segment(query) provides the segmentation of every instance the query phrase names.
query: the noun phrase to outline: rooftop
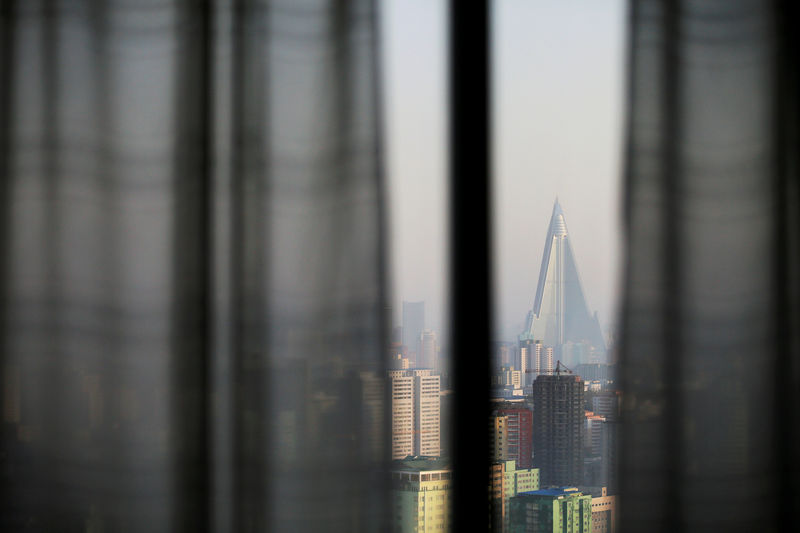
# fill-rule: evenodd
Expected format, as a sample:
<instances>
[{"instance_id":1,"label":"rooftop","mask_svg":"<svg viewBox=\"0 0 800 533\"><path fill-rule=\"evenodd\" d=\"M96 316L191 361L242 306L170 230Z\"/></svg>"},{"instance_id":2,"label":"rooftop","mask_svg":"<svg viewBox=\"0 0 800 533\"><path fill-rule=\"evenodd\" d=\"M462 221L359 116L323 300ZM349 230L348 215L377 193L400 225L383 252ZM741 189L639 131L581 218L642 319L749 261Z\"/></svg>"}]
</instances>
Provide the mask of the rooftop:
<instances>
[{"instance_id":1,"label":"rooftop","mask_svg":"<svg viewBox=\"0 0 800 533\"><path fill-rule=\"evenodd\" d=\"M408 456L404 458L392 461L391 468L392 471L418 471L416 472L428 471L449 470L451 467L451 462L449 458L443 458L439 456Z\"/></svg>"},{"instance_id":2,"label":"rooftop","mask_svg":"<svg viewBox=\"0 0 800 533\"><path fill-rule=\"evenodd\" d=\"M543 489L540 490L523 492L518 494L518 496L542 496L555 497L575 495L582 495L582 492L575 487L561 487L557 488Z\"/></svg>"}]
</instances>

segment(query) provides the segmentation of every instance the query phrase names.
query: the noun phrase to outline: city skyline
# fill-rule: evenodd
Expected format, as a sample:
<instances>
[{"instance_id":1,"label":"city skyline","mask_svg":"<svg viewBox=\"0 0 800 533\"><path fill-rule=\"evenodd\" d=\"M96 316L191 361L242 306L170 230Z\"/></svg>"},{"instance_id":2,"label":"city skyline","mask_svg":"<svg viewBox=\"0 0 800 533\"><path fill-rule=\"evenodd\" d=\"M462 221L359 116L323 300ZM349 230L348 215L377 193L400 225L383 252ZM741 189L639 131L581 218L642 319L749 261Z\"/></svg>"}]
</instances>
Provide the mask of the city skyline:
<instances>
[{"instance_id":1,"label":"city skyline","mask_svg":"<svg viewBox=\"0 0 800 533\"><path fill-rule=\"evenodd\" d=\"M497 333L504 328L496 328L494 340L506 342L524 338L541 340L547 346L557 346L567 342L591 341L593 346L604 359L608 346L607 332L601 328L598 310L590 305L581 280L581 269L576 258L576 253L571 245L572 236L567 228L564 210L556 196L546 232L546 237L532 303L517 333L507 338ZM431 320L427 319L424 310L426 300L412 301L402 297L399 307L402 312L399 317L395 309L391 308L392 327L401 327L402 342L412 353L416 351L422 330L440 332L447 327L440 323L439 328L431 327ZM409 316L413 316L413 331L408 331ZM553 307L556 300L562 302L558 309Z\"/></svg>"},{"instance_id":2,"label":"city skyline","mask_svg":"<svg viewBox=\"0 0 800 533\"><path fill-rule=\"evenodd\" d=\"M624 54L624 3L618 0L569 2L504 0L495 3L493 14L494 248L495 340L514 340L521 330L536 288L541 236L545 232L553 199L557 196L570 214L570 228L591 313L596 309L604 336L615 323L618 280L621 133ZM426 301L426 327L436 330L443 344L447 344L447 265L446 20L446 2L439 0L388 0L382 8L380 22L383 39L387 164L389 206L391 303L393 324L400 324L401 301Z\"/></svg>"}]
</instances>

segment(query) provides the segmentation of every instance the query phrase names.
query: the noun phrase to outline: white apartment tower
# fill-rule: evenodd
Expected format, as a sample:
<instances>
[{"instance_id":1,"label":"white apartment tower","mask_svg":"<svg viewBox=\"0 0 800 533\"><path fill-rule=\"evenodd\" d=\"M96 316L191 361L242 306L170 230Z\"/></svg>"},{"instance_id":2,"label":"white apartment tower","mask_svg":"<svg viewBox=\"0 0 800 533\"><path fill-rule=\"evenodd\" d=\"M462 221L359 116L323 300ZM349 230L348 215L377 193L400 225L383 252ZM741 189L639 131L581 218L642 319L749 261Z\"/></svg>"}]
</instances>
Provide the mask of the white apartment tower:
<instances>
[{"instance_id":1,"label":"white apartment tower","mask_svg":"<svg viewBox=\"0 0 800 533\"><path fill-rule=\"evenodd\" d=\"M391 421L392 459L401 459L414 454L414 377L407 375L410 371L404 370L394 370L389 372L391 385L391 404L392 416Z\"/></svg>"},{"instance_id":2,"label":"white apartment tower","mask_svg":"<svg viewBox=\"0 0 800 533\"><path fill-rule=\"evenodd\" d=\"M521 371L524 378L524 386L529 387L538 376L544 374L550 374L554 369L554 352L553 347L545 346L540 342L537 341L532 343L525 343L521 348L521 359L522 367Z\"/></svg>"},{"instance_id":3,"label":"white apartment tower","mask_svg":"<svg viewBox=\"0 0 800 533\"><path fill-rule=\"evenodd\" d=\"M440 456L440 376L429 369L418 369L416 370L393 370L389 372L392 398L392 459L402 459L408 456Z\"/></svg>"}]
</instances>

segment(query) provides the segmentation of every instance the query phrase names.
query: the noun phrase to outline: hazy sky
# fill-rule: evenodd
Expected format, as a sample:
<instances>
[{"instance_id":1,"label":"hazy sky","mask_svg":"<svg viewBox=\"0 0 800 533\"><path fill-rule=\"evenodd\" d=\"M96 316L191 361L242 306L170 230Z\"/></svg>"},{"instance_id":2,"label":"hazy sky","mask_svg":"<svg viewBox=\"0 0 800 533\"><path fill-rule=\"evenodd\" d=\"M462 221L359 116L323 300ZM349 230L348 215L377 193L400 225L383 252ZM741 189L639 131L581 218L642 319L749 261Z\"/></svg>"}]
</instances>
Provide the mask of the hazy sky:
<instances>
[{"instance_id":1,"label":"hazy sky","mask_svg":"<svg viewBox=\"0 0 800 533\"><path fill-rule=\"evenodd\" d=\"M620 229L620 168L624 54L624 2L620 0L495 0L493 27L494 189L495 279L497 338L511 340L517 335L534 296L546 231L554 199L557 195L564 211L590 311L597 309L604 330L615 321ZM401 300L425 300L427 325L445 334L446 312L447 159L446 154L446 21L444 0L390 0L382 2L382 19L392 254L394 323L399 325Z\"/></svg>"}]
</instances>

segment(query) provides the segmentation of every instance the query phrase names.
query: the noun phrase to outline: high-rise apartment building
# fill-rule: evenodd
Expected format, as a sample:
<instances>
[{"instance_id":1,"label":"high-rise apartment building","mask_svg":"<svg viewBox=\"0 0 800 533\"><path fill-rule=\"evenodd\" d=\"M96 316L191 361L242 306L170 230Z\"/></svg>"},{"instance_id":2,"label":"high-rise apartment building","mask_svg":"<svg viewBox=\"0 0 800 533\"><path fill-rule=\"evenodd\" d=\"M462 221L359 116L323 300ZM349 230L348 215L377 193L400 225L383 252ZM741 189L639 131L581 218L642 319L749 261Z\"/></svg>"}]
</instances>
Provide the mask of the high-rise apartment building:
<instances>
[{"instance_id":1,"label":"high-rise apartment building","mask_svg":"<svg viewBox=\"0 0 800 533\"><path fill-rule=\"evenodd\" d=\"M523 492L539 490L539 469L518 469L514 460L510 461L496 461L491 464L491 492L492 498L491 531L498 532L505 532L509 530L509 499Z\"/></svg>"},{"instance_id":2,"label":"high-rise apartment building","mask_svg":"<svg viewBox=\"0 0 800 533\"><path fill-rule=\"evenodd\" d=\"M544 347L541 343L537 343L538 357L538 375L551 373L555 369L554 352L553 347L549 346Z\"/></svg>"},{"instance_id":3,"label":"high-rise apartment building","mask_svg":"<svg viewBox=\"0 0 800 533\"><path fill-rule=\"evenodd\" d=\"M585 411L584 436L584 448L587 455L595 457L601 456L603 449L603 438L605 418L590 411Z\"/></svg>"},{"instance_id":4,"label":"high-rise apartment building","mask_svg":"<svg viewBox=\"0 0 800 533\"><path fill-rule=\"evenodd\" d=\"M424 301L414 302L408 302L404 301L402 305L402 343L407 347L409 357L414 368L419 367L419 344L422 332L425 328Z\"/></svg>"},{"instance_id":5,"label":"high-rise apartment building","mask_svg":"<svg viewBox=\"0 0 800 533\"><path fill-rule=\"evenodd\" d=\"M400 533L413 532L445 532L449 530L451 519L451 468L449 462L438 457L422 457L416 456L400 460L393 461L391 471L392 496L392 520L391 531Z\"/></svg>"},{"instance_id":6,"label":"high-rise apartment building","mask_svg":"<svg viewBox=\"0 0 800 533\"><path fill-rule=\"evenodd\" d=\"M392 370L390 374L391 408L391 442L393 459L401 459L414 454L414 377L406 375L408 371L402 370Z\"/></svg>"},{"instance_id":7,"label":"high-rise apartment building","mask_svg":"<svg viewBox=\"0 0 800 533\"><path fill-rule=\"evenodd\" d=\"M440 451L441 455L448 456L452 456L451 430L454 396L452 390L442 390L439 395L440 401Z\"/></svg>"},{"instance_id":8,"label":"high-rise apartment building","mask_svg":"<svg viewBox=\"0 0 800 533\"><path fill-rule=\"evenodd\" d=\"M591 533L592 525L592 510L591 505L592 497L584 494L574 487L563 487L559 488L539 490L521 493L510 499L510 533Z\"/></svg>"},{"instance_id":9,"label":"high-rise apartment building","mask_svg":"<svg viewBox=\"0 0 800 533\"><path fill-rule=\"evenodd\" d=\"M584 428L584 479L583 483L584 487L594 487L609 486L612 480L611 470L615 465L615 457L612 452L614 423L608 421L603 417L586 410Z\"/></svg>"},{"instance_id":10,"label":"high-rise apartment building","mask_svg":"<svg viewBox=\"0 0 800 533\"><path fill-rule=\"evenodd\" d=\"M533 374L534 370L530 367L532 342L520 342L520 369L523 382L523 386L527 387L532 381L534 379Z\"/></svg>"},{"instance_id":11,"label":"high-rise apartment building","mask_svg":"<svg viewBox=\"0 0 800 533\"><path fill-rule=\"evenodd\" d=\"M570 486L583 484L583 443L582 432L584 421L584 385L580 377L572 374L556 374L539 376L533 384L533 432L534 466L541 469L541 478L543 486Z\"/></svg>"},{"instance_id":12,"label":"high-rise apartment building","mask_svg":"<svg viewBox=\"0 0 800 533\"><path fill-rule=\"evenodd\" d=\"M505 462L501 461L494 461L490 467L490 526L489 530L495 532L499 532L503 530L503 526L505 519L505 495L504 472Z\"/></svg>"},{"instance_id":13,"label":"high-rise apartment building","mask_svg":"<svg viewBox=\"0 0 800 533\"><path fill-rule=\"evenodd\" d=\"M602 391L593 395L592 400L592 411L596 414L602 416L610 421L614 421L618 420L621 406L621 393L617 391Z\"/></svg>"},{"instance_id":14,"label":"high-rise apartment building","mask_svg":"<svg viewBox=\"0 0 800 533\"><path fill-rule=\"evenodd\" d=\"M392 459L402 459L410 455L439 456L441 451L440 444L440 376L429 369L418 369L414 370L389 370L389 378L391 383L392 441Z\"/></svg>"},{"instance_id":15,"label":"high-rise apartment building","mask_svg":"<svg viewBox=\"0 0 800 533\"><path fill-rule=\"evenodd\" d=\"M490 447L491 459L494 461L506 461L508 453L507 447L508 441L508 416L492 416L490 420Z\"/></svg>"},{"instance_id":16,"label":"high-rise apartment building","mask_svg":"<svg viewBox=\"0 0 800 533\"><path fill-rule=\"evenodd\" d=\"M504 443L505 457L497 457L497 460L514 460L519 468L526 469L532 467L532 434L533 414L523 402L500 402L493 408L492 419L504 418L506 439Z\"/></svg>"},{"instance_id":17,"label":"high-rise apartment building","mask_svg":"<svg viewBox=\"0 0 800 533\"><path fill-rule=\"evenodd\" d=\"M522 388L522 383L521 372L513 369L512 367L505 367L501 368L503 380L503 386L510 387L517 389Z\"/></svg>"},{"instance_id":18,"label":"high-rise apartment building","mask_svg":"<svg viewBox=\"0 0 800 533\"><path fill-rule=\"evenodd\" d=\"M441 420L440 403L440 376L429 371L416 371L415 380L415 408L414 412L415 420L415 451L417 455L434 456L439 456L441 451L440 446L440 424Z\"/></svg>"},{"instance_id":19,"label":"high-rise apartment building","mask_svg":"<svg viewBox=\"0 0 800 533\"><path fill-rule=\"evenodd\" d=\"M601 391L592 395L592 409L595 415L602 416L604 420L598 429L600 433L599 438L594 441L600 445L594 447L593 453L597 456L599 449L600 462L592 462L592 472L585 472L585 484L593 486L603 485L607 486L611 494L615 494L618 489L618 467L619 461L620 427L619 419L622 395L617 391Z\"/></svg>"},{"instance_id":20,"label":"high-rise apartment building","mask_svg":"<svg viewBox=\"0 0 800 533\"><path fill-rule=\"evenodd\" d=\"M520 342L521 362L523 366L524 386L528 388L539 375L552 373L554 369L554 351L553 347L544 345L539 341L535 341L528 339Z\"/></svg>"}]
</instances>

